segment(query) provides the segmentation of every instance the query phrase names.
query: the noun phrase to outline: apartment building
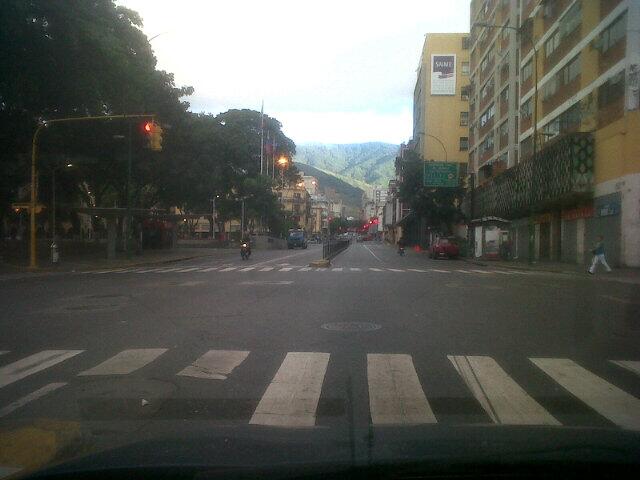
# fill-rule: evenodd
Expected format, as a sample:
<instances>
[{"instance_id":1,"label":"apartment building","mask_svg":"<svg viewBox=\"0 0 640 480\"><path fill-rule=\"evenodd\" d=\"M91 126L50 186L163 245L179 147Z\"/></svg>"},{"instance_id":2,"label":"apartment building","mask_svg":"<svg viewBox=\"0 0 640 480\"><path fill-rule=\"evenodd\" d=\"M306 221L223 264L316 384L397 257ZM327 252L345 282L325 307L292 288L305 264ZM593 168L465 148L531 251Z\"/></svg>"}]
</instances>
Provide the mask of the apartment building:
<instances>
[{"instance_id":1,"label":"apartment building","mask_svg":"<svg viewBox=\"0 0 640 480\"><path fill-rule=\"evenodd\" d=\"M469 112L468 108L469 62L469 35L465 33L428 33L425 37L414 93L413 136L413 147L423 160L430 160L456 162L464 166L465 171L468 158L468 132Z\"/></svg>"},{"instance_id":2,"label":"apartment building","mask_svg":"<svg viewBox=\"0 0 640 480\"><path fill-rule=\"evenodd\" d=\"M293 184L279 189L275 192L283 209L284 213L292 222L296 228L300 228L310 230L311 224L311 197L305 187L303 181L298 184Z\"/></svg>"},{"instance_id":3,"label":"apartment building","mask_svg":"<svg viewBox=\"0 0 640 480\"><path fill-rule=\"evenodd\" d=\"M493 252L502 239L508 238L514 257L539 261L550 260L584 263L590 258L590 246L598 235L604 235L608 257L614 265L640 266L640 116L638 92L640 69L640 2L632 0L473 0L471 4L471 78L469 167L476 180L470 200L476 256Z\"/></svg>"}]
</instances>

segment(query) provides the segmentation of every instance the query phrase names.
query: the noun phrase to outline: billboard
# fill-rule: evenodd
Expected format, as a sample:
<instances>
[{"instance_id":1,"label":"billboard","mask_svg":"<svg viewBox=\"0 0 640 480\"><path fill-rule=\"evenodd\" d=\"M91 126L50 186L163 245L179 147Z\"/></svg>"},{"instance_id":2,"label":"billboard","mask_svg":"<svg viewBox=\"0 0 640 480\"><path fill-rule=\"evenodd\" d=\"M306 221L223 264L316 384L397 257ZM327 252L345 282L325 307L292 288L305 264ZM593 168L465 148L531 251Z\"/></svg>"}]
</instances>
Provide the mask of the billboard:
<instances>
[{"instance_id":1,"label":"billboard","mask_svg":"<svg viewBox=\"0 0 640 480\"><path fill-rule=\"evenodd\" d=\"M458 163L429 161L424 163L423 185L427 187L455 187L459 186Z\"/></svg>"},{"instance_id":2,"label":"billboard","mask_svg":"<svg viewBox=\"0 0 640 480\"><path fill-rule=\"evenodd\" d=\"M431 54L431 95L456 95L456 54Z\"/></svg>"}]
</instances>

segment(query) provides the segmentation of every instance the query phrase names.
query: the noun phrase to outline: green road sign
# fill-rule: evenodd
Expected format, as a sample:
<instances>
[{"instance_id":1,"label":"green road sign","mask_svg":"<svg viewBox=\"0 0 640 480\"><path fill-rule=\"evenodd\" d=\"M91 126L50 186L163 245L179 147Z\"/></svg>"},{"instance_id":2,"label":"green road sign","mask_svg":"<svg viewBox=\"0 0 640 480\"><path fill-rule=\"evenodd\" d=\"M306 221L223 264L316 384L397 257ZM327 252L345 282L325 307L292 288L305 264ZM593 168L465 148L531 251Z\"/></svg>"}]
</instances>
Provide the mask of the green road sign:
<instances>
[{"instance_id":1,"label":"green road sign","mask_svg":"<svg viewBox=\"0 0 640 480\"><path fill-rule=\"evenodd\" d=\"M456 187L459 185L458 172L458 163L429 161L424 163L424 186L429 187Z\"/></svg>"}]
</instances>

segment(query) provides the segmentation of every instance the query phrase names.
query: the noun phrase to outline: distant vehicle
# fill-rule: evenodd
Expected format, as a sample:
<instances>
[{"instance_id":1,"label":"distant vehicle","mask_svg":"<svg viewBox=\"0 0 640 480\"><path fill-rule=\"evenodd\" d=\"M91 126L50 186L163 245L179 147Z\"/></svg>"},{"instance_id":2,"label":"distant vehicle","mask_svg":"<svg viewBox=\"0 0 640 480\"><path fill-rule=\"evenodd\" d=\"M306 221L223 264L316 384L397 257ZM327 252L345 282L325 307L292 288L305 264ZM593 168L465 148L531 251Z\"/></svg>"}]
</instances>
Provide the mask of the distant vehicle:
<instances>
[{"instance_id":1,"label":"distant vehicle","mask_svg":"<svg viewBox=\"0 0 640 480\"><path fill-rule=\"evenodd\" d=\"M307 241L305 233L303 230L293 229L289 231L287 239L287 248L292 249L298 247L305 249L307 248Z\"/></svg>"},{"instance_id":2,"label":"distant vehicle","mask_svg":"<svg viewBox=\"0 0 640 480\"><path fill-rule=\"evenodd\" d=\"M454 259L459 257L459 248L456 241L454 237L440 237L428 248L428 252L429 258L437 259L440 258L447 258Z\"/></svg>"}]
</instances>

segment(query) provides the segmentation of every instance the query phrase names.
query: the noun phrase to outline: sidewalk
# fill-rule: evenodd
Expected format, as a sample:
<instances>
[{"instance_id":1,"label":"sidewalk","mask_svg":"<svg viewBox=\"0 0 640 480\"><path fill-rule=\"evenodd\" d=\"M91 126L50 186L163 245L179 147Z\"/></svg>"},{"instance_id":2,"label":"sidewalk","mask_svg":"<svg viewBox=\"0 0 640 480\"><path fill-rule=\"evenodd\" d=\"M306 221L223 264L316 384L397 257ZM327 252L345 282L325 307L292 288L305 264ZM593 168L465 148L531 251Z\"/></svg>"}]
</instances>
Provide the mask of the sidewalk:
<instances>
[{"instance_id":1,"label":"sidewalk","mask_svg":"<svg viewBox=\"0 0 640 480\"><path fill-rule=\"evenodd\" d=\"M517 270L526 271L534 271L569 274L606 281L615 281L640 285L640 268L614 268L612 272L606 272L600 264L594 276L587 273L588 266L584 265L556 262L537 262L532 264L522 261L480 260L465 258L461 258L461 260L475 265Z\"/></svg>"},{"instance_id":2,"label":"sidewalk","mask_svg":"<svg viewBox=\"0 0 640 480\"><path fill-rule=\"evenodd\" d=\"M162 250L147 250L141 255L134 255L128 259L124 253L114 260L107 260L103 254L97 255L87 255L61 258L59 265L52 265L48 258L39 259L39 266L37 270L32 272L26 265L17 265L9 263L0 263L0 278L4 279L28 277L56 273L75 272L132 267L162 264L214 256L223 256L229 253L228 249L212 248L181 248Z\"/></svg>"}]
</instances>

